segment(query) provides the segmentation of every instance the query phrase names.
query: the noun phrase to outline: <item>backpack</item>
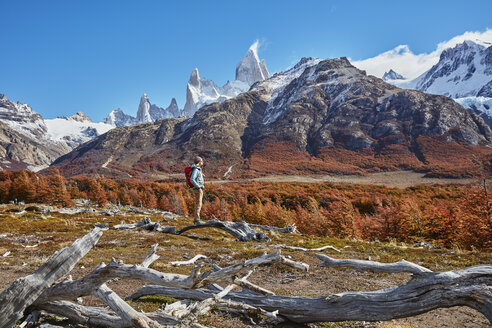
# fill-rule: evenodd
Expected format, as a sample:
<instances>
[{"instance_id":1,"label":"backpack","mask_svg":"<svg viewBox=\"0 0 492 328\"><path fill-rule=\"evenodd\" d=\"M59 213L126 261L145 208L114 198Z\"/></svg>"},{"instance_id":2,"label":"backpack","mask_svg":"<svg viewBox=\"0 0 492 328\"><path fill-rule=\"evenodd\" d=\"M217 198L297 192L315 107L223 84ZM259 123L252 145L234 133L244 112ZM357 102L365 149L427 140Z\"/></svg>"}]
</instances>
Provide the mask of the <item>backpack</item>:
<instances>
[{"instance_id":1,"label":"backpack","mask_svg":"<svg viewBox=\"0 0 492 328\"><path fill-rule=\"evenodd\" d=\"M191 183L191 178L193 170L193 167L189 166L187 167L186 167L184 171L185 173L186 178L186 182L188 186L188 187L193 188L194 186L192 182Z\"/></svg>"}]
</instances>

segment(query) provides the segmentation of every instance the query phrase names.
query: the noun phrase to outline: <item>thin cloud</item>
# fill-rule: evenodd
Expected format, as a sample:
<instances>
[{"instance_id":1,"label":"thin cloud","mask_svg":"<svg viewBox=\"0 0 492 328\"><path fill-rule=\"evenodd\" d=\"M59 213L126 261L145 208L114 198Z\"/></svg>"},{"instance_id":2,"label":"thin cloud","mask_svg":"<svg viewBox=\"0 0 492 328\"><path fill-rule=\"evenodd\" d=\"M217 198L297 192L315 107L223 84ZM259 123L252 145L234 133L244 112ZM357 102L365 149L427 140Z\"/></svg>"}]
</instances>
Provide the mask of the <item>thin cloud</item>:
<instances>
[{"instance_id":1,"label":"thin cloud","mask_svg":"<svg viewBox=\"0 0 492 328\"><path fill-rule=\"evenodd\" d=\"M414 79L429 69L438 62L441 52L447 48L451 48L464 41L469 40L488 47L492 45L492 29L488 29L483 32L466 32L447 41L439 43L434 51L430 53L415 54L410 49L408 45L400 45L392 49L374 57L358 61L353 61L354 66L366 71L367 73L378 77L382 77L384 73L392 69L403 76L407 79Z\"/></svg>"}]
</instances>

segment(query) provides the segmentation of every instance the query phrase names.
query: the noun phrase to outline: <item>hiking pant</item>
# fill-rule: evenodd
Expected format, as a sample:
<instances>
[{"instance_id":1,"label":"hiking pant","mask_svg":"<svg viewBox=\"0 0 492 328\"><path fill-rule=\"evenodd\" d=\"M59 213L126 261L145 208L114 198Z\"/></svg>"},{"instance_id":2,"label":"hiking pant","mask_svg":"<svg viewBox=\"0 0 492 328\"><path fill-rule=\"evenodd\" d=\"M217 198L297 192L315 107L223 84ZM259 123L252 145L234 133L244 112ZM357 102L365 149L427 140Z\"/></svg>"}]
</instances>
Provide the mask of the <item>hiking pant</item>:
<instances>
[{"instance_id":1,"label":"hiking pant","mask_svg":"<svg viewBox=\"0 0 492 328\"><path fill-rule=\"evenodd\" d=\"M194 220L196 221L200 219L200 213L202 205L203 193L203 189L194 189L195 199L195 203Z\"/></svg>"}]
</instances>

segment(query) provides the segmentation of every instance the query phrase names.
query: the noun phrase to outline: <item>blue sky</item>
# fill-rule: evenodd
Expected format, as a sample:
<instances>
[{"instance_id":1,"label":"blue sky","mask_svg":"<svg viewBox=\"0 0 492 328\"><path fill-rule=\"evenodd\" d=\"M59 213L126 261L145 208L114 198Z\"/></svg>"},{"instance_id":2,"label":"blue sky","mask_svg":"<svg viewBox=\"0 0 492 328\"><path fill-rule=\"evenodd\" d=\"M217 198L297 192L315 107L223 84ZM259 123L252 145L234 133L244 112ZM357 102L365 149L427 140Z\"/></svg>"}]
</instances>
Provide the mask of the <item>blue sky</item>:
<instances>
[{"instance_id":1,"label":"blue sky","mask_svg":"<svg viewBox=\"0 0 492 328\"><path fill-rule=\"evenodd\" d=\"M172 97L176 98L180 107L184 106L188 78L194 67L198 67L201 76L213 80L220 85L234 78L236 64L255 40L260 40L259 57L265 59L270 72L282 71L304 56L327 58L345 56L358 60L372 57L401 45L408 45L414 53L429 53L435 50L438 43L448 40L467 31L484 31L492 26L492 1L477 0L459 1L351 1L347 0L263 1L141 1L79 0L47 1L0 0L0 93L6 94L9 99L26 103L46 118L72 114L81 109L95 121L101 121L111 110L119 107L129 114L135 115L141 94L147 92L151 102L166 108Z\"/></svg>"}]
</instances>

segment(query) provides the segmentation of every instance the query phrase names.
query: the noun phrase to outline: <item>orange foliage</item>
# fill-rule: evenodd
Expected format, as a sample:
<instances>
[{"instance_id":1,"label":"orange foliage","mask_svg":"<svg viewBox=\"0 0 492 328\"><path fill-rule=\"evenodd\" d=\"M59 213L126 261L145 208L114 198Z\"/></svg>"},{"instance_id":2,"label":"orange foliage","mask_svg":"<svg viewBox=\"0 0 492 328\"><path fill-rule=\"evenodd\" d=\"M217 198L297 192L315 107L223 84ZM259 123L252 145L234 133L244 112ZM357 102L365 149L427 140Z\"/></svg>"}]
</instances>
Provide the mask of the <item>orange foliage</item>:
<instances>
[{"instance_id":1,"label":"orange foliage","mask_svg":"<svg viewBox=\"0 0 492 328\"><path fill-rule=\"evenodd\" d=\"M282 226L294 223L303 234L369 240L416 242L425 241L445 246L492 248L492 221L489 204L491 200L480 187L468 186L417 186L404 189L379 186L314 183L250 183L209 184L205 192L202 214L205 218L216 217L223 220L245 220L252 223ZM26 171L0 171L0 202L14 201L40 202L70 206L73 198L88 198L102 206L109 201L115 204L154 207L184 215L192 213L194 206L193 192L183 183L144 181L134 179L116 180L100 177L77 176L66 180L54 169L48 176Z\"/></svg>"}]
</instances>

